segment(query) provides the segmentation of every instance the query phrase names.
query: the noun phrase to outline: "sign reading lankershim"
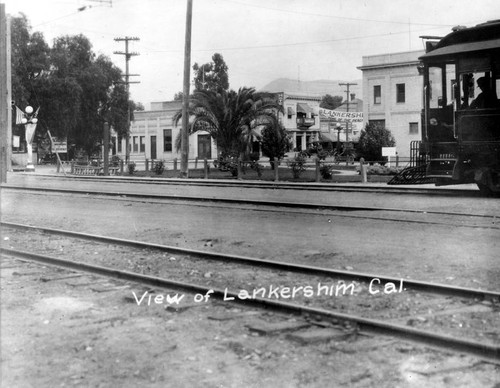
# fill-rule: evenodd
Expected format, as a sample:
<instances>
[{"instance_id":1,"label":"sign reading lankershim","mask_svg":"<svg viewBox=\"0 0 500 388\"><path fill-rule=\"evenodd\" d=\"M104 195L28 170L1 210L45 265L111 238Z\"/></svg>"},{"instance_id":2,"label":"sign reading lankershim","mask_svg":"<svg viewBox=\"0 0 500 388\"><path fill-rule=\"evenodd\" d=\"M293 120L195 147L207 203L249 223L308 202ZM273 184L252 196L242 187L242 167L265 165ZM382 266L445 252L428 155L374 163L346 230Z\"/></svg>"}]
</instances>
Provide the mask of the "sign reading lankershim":
<instances>
[{"instance_id":1,"label":"sign reading lankershim","mask_svg":"<svg viewBox=\"0 0 500 388\"><path fill-rule=\"evenodd\" d=\"M363 122L363 112L348 112L332 110L321 108L320 107L319 112L320 118L333 119L343 122Z\"/></svg>"}]
</instances>

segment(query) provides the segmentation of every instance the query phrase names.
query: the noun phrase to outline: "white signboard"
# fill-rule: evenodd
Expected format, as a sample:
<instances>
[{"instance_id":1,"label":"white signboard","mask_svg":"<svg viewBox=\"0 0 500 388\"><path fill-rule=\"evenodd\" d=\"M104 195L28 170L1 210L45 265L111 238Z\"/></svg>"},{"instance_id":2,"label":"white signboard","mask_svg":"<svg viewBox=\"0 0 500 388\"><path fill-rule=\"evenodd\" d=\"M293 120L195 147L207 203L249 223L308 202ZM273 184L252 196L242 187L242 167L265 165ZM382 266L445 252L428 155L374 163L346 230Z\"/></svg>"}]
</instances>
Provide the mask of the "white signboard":
<instances>
[{"instance_id":1,"label":"white signboard","mask_svg":"<svg viewBox=\"0 0 500 388\"><path fill-rule=\"evenodd\" d=\"M329 119L334 119L341 122L363 122L363 112L349 112L332 110L321 108L320 107L319 112L320 118Z\"/></svg>"},{"instance_id":2,"label":"white signboard","mask_svg":"<svg viewBox=\"0 0 500 388\"><path fill-rule=\"evenodd\" d=\"M53 140L52 145L52 152L57 153L66 153L67 151L67 139L65 138L59 138L53 137L52 140Z\"/></svg>"},{"instance_id":3,"label":"white signboard","mask_svg":"<svg viewBox=\"0 0 500 388\"><path fill-rule=\"evenodd\" d=\"M382 147L382 156L388 156L386 157L396 156L396 147Z\"/></svg>"},{"instance_id":4,"label":"white signboard","mask_svg":"<svg viewBox=\"0 0 500 388\"><path fill-rule=\"evenodd\" d=\"M13 147L18 148L20 147L20 136L13 136Z\"/></svg>"}]
</instances>

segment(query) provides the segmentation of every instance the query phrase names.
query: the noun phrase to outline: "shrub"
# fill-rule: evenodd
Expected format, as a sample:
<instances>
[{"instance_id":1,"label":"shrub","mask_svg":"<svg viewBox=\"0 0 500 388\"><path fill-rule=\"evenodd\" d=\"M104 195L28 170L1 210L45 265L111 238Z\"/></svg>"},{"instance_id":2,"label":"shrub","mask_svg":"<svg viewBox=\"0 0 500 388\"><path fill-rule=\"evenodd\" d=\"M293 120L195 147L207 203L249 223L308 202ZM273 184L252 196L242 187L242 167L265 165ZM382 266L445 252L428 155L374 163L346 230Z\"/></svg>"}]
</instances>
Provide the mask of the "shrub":
<instances>
[{"instance_id":1,"label":"shrub","mask_svg":"<svg viewBox=\"0 0 500 388\"><path fill-rule=\"evenodd\" d=\"M258 163L255 161L253 161L250 166L257 174L260 179L262 176L262 172L264 168L264 166L263 165Z\"/></svg>"},{"instance_id":2,"label":"shrub","mask_svg":"<svg viewBox=\"0 0 500 388\"><path fill-rule=\"evenodd\" d=\"M306 170L305 165L306 161L306 157L301 153L300 153L291 161L287 162L288 166L291 168L292 172L293 178L298 179L302 173Z\"/></svg>"},{"instance_id":3,"label":"shrub","mask_svg":"<svg viewBox=\"0 0 500 388\"><path fill-rule=\"evenodd\" d=\"M229 171L233 177L238 175L238 164L237 157L231 156L219 156L218 160L214 162L214 166L220 170L221 171Z\"/></svg>"},{"instance_id":4,"label":"shrub","mask_svg":"<svg viewBox=\"0 0 500 388\"><path fill-rule=\"evenodd\" d=\"M395 143L394 137L390 131L384 127L378 126L374 124L367 124L361 133L358 145L359 154L367 160L370 161L378 161L386 159L382 155L382 147L393 147Z\"/></svg>"},{"instance_id":5,"label":"shrub","mask_svg":"<svg viewBox=\"0 0 500 388\"><path fill-rule=\"evenodd\" d=\"M127 167L128 167L128 172L131 176L132 175L135 173L136 169L136 163L134 162L130 162Z\"/></svg>"},{"instance_id":6,"label":"shrub","mask_svg":"<svg viewBox=\"0 0 500 388\"><path fill-rule=\"evenodd\" d=\"M160 160L155 162L153 170L157 175L162 175L165 170L165 162L162 160Z\"/></svg>"},{"instance_id":7,"label":"shrub","mask_svg":"<svg viewBox=\"0 0 500 388\"><path fill-rule=\"evenodd\" d=\"M298 154L298 156L305 158L303 159L309 158L312 154L307 150L303 151L300 151Z\"/></svg>"},{"instance_id":8,"label":"shrub","mask_svg":"<svg viewBox=\"0 0 500 388\"><path fill-rule=\"evenodd\" d=\"M381 165L377 163L373 165L367 166L367 175L396 175L405 168L403 167L389 167ZM355 169L359 172L360 168L358 167Z\"/></svg>"},{"instance_id":9,"label":"shrub","mask_svg":"<svg viewBox=\"0 0 500 388\"><path fill-rule=\"evenodd\" d=\"M110 166L114 167L118 167L120 165L121 159L119 156L115 155L113 157L112 155L110 162Z\"/></svg>"},{"instance_id":10,"label":"shrub","mask_svg":"<svg viewBox=\"0 0 500 388\"><path fill-rule=\"evenodd\" d=\"M329 152L325 150L321 149L323 150L318 151L317 155L320 160L325 160L328 155L329 157Z\"/></svg>"},{"instance_id":11,"label":"shrub","mask_svg":"<svg viewBox=\"0 0 500 388\"><path fill-rule=\"evenodd\" d=\"M259 152L253 152L251 153L250 153L249 157L250 161L255 162L259 160L260 159L260 155Z\"/></svg>"},{"instance_id":12,"label":"shrub","mask_svg":"<svg viewBox=\"0 0 500 388\"><path fill-rule=\"evenodd\" d=\"M329 164L323 164L320 168L320 173L323 179L331 179L333 174L334 166Z\"/></svg>"}]
</instances>

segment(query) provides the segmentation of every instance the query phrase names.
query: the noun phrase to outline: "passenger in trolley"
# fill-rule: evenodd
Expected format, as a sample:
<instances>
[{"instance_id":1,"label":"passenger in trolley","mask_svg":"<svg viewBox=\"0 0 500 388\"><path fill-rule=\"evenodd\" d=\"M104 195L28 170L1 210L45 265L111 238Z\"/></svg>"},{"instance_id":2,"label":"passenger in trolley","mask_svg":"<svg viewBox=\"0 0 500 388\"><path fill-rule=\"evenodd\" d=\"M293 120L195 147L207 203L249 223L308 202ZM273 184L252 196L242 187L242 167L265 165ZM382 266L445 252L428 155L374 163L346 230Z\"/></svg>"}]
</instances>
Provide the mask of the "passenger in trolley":
<instances>
[{"instance_id":1,"label":"passenger in trolley","mask_svg":"<svg viewBox=\"0 0 500 388\"><path fill-rule=\"evenodd\" d=\"M499 107L499 103L496 94L494 90L492 90L486 77L481 77L477 79L477 84L481 91L481 92L474 101L473 99L469 109L480 109L495 108Z\"/></svg>"}]
</instances>

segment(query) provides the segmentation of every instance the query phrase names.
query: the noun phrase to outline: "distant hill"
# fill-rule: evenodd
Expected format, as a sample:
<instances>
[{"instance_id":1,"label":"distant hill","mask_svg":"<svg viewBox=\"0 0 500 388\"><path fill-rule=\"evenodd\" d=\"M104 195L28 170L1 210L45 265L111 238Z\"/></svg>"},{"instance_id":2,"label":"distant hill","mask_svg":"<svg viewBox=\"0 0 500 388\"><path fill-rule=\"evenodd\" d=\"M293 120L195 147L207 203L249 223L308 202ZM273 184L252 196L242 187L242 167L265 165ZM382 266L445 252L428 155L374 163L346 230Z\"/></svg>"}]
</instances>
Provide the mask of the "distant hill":
<instances>
[{"instance_id":1,"label":"distant hill","mask_svg":"<svg viewBox=\"0 0 500 388\"><path fill-rule=\"evenodd\" d=\"M343 80L327 80L305 81L301 81L284 78L280 78L273 81L261 88L260 91L275 92L302 93L310 95L324 96L324 95L329 94L333 96L341 96L346 99L346 86L340 86L339 83L355 83L358 85L350 85L350 93L355 93L356 98L362 98L362 80L347 81Z\"/></svg>"}]
</instances>

